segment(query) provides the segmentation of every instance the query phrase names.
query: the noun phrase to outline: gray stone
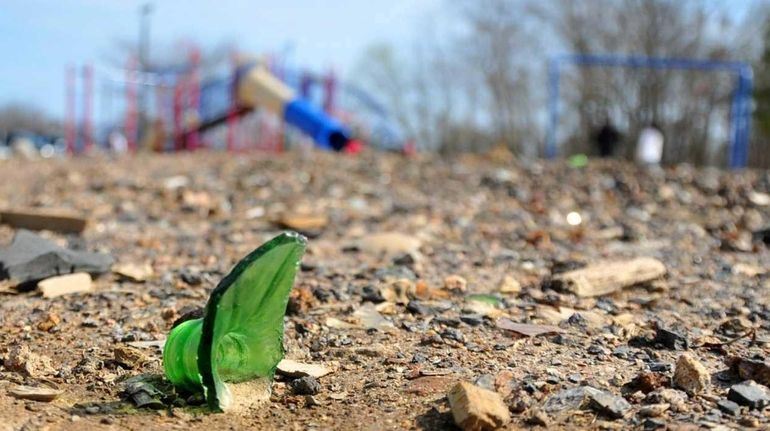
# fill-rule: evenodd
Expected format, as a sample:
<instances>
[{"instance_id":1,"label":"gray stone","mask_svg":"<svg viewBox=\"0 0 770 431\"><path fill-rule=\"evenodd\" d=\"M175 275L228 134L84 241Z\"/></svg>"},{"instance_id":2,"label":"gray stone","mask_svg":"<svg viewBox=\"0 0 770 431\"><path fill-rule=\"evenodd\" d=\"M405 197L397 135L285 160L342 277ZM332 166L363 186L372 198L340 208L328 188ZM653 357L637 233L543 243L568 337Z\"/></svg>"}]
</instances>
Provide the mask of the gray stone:
<instances>
[{"instance_id":1,"label":"gray stone","mask_svg":"<svg viewBox=\"0 0 770 431\"><path fill-rule=\"evenodd\" d=\"M587 388L591 391L587 391L590 401L589 406L594 410L609 417L616 419L624 418L629 411L631 407L629 403L622 397L613 395L613 394L591 388Z\"/></svg>"},{"instance_id":2,"label":"gray stone","mask_svg":"<svg viewBox=\"0 0 770 431\"><path fill-rule=\"evenodd\" d=\"M315 395L319 393L321 389L321 386L317 379L311 376L306 376L301 378L293 380L290 385L293 392L298 395Z\"/></svg>"},{"instance_id":3,"label":"gray stone","mask_svg":"<svg viewBox=\"0 0 770 431\"><path fill-rule=\"evenodd\" d=\"M752 380L748 380L738 384L733 385L728 392L728 399L742 405L748 406L753 409L761 409L770 404L770 389L764 386L758 384Z\"/></svg>"},{"instance_id":4,"label":"gray stone","mask_svg":"<svg viewBox=\"0 0 770 431\"><path fill-rule=\"evenodd\" d=\"M490 374L482 374L475 379L474 384L479 387L492 391L495 391L495 386L494 382L495 378Z\"/></svg>"},{"instance_id":5,"label":"gray stone","mask_svg":"<svg viewBox=\"0 0 770 431\"><path fill-rule=\"evenodd\" d=\"M730 415L735 416L740 416L740 406L736 402L726 399L722 399L717 402L717 407L723 412Z\"/></svg>"},{"instance_id":6,"label":"gray stone","mask_svg":"<svg viewBox=\"0 0 770 431\"><path fill-rule=\"evenodd\" d=\"M672 350L685 350L689 348L689 342L686 335L671 329L658 326L656 332L654 342Z\"/></svg>"},{"instance_id":7,"label":"gray stone","mask_svg":"<svg viewBox=\"0 0 770 431\"><path fill-rule=\"evenodd\" d=\"M16 285L34 282L55 276L79 272L86 272L92 274L100 274L109 271L113 263L112 257L106 254L77 251L65 249L27 230L18 230L10 246L0 251L0 280L9 279Z\"/></svg>"}]
</instances>

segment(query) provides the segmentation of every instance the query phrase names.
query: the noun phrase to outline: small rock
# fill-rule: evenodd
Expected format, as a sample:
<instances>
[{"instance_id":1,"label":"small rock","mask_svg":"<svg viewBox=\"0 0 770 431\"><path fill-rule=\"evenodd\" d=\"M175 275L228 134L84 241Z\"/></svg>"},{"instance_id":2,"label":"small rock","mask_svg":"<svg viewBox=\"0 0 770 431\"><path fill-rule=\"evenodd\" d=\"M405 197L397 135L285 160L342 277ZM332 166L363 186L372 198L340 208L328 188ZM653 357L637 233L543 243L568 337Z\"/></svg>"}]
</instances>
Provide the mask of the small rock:
<instances>
[{"instance_id":1,"label":"small rock","mask_svg":"<svg viewBox=\"0 0 770 431\"><path fill-rule=\"evenodd\" d=\"M726 399L722 399L717 402L717 407L723 412L730 415L735 416L739 416L741 412L741 408L736 402Z\"/></svg>"},{"instance_id":2,"label":"small rock","mask_svg":"<svg viewBox=\"0 0 770 431\"><path fill-rule=\"evenodd\" d=\"M646 394L658 389L658 388L670 386L671 379L665 374L653 372L641 372L627 385L635 390L639 390Z\"/></svg>"},{"instance_id":3,"label":"small rock","mask_svg":"<svg viewBox=\"0 0 770 431\"><path fill-rule=\"evenodd\" d=\"M412 235L408 235L396 232L385 232L383 233L377 233L368 235L360 239L357 243L357 247L368 254L379 255L395 256L407 253L417 253L421 245L421 241Z\"/></svg>"},{"instance_id":4,"label":"small rock","mask_svg":"<svg viewBox=\"0 0 770 431\"><path fill-rule=\"evenodd\" d=\"M142 352L142 351L132 347L119 345L113 349L114 360L117 364L129 369L135 369L150 361L149 360L148 356Z\"/></svg>"},{"instance_id":5,"label":"small rock","mask_svg":"<svg viewBox=\"0 0 770 431\"><path fill-rule=\"evenodd\" d=\"M141 264L131 263L115 264L112 269L112 272L122 278L139 283L144 282L153 276L154 272L152 266L148 263Z\"/></svg>"},{"instance_id":6,"label":"small rock","mask_svg":"<svg viewBox=\"0 0 770 431\"><path fill-rule=\"evenodd\" d=\"M294 380L289 384L293 392L298 395L315 395L319 393L321 389L321 385L315 377L310 376L306 376Z\"/></svg>"},{"instance_id":7,"label":"small rock","mask_svg":"<svg viewBox=\"0 0 770 431\"><path fill-rule=\"evenodd\" d=\"M748 380L753 380L759 383L770 387L770 363L765 361L741 358L735 356L727 359L727 363L733 373L737 374L741 379Z\"/></svg>"},{"instance_id":8,"label":"small rock","mask_svg":"<svg viewBox=\"0 0 770 431\"><path fill-rule=\"evenodd\" d=\"M301 377L310 376L317 379L327 375L333 372L333 369L317 364L307 364L288 359L282 359L277 366L277 372L280 374L291 377Z\"/></svg>"},{"instance_id":9,"label":"small rock","mask_svg":"<svg viewBox=\"0 0 770 431\"><path fill-rule=\"evenodd\" d=\"M548 397L543 406L545 412L554 413L582 409L588 401L587 388L589 387L578 387L560 391Z\"/></svg>"},{"instance_id":10,"label":"small rock","mask_svg":"<svg viewBox=\"0 0 770 431\"><path fill-rule=\"evenodd\" d=\"M703 365L689 354L685 353L679 357L677 362L673 382L674 386L679 388L691 395L698 394L707 388L711 384L709 372Z\"/></svg>"},{"instance_id":11,"label":"small rock","mask_svg":"<svg viewBox=\"0 0 770 431\"><path fill-rule=\"evenodd\" d=\"M521 284L516 279L509 275L506 275L503 279L500 285L499 289L500 293L505 294L517 294L521 292Z\"/></svg>"},{"instance_id":12,"label":"small rock","mask_svg":"<svg viewBox=\"0 0 770 431\"><path fill-rule=\"evenodd\" d=\"M495 389L495 379L493 375L487 374L479 375L474 382L474 385L487 390L494 391Z\"/></svg>"},{"instance_id":13,"label":"small rock","mask_svg":"<svg viewBox=\"0 0 770 431\"><path fill-rule=\"evenodd\" d=\"M80 272L95 274L103 273L109 271L113 263L113 258L105 254L75 251L63 248L27 230L18 230L10 246L0 251L0 273L13 282L19 284L41 280L59 275Z\"/></svg>"},{"instance_id":14,"label":"small rock","mask_svg":"<svg viewBox=\"0 0 770 431\"><path fill-rule=\"evenodd\" d=\"M54 401L63 391L42 387L20 386L16 386L8 390L8 394L16 398L23 399L46 402Z\"/></svg>"},{"instance_id":15,"label":"small rock","mask_svg":"<svg viewBox=\"0 0 770 431\"><path fill-rule=\"evenodd\" d=\"M629 403L623 398L610 393L591 388L586 388L591 390L587 392L590 402L589 406L599 413L604 414L609 417L616 419L622 418L627 414L631 407Z\"/></svg>"},{"instance_id":16,"label":"small rock","mask_svg":"<svg viewBox=\"0 0 770 431\"><path fill-rule=\"evenodd\" d=\"M658 343L671 350L685 350L689 348L689 342L686 336L673 330L667 329L661 326L657 326L654 343Z\"/></svg>"},{"instance_id":17,"label":"small rock","mask_svg":"<svg viewBox=\"0 0 770 431\"><path fill-rule=\"evenodd\" d=\"M483 316L482 316L478 314L464 314L460 316L460 320L470 326L477 326L483 324Z\"/></svg>"},{"instance_id":18,"label":"small rock","mask_svg":"<svg viewBox=\"0 0 770 431\"><path fill-rule=\"evenodd\" d=\"M748 428L754 428L758 427L760 423L758 418L754 417L747 416L743 417L738 421L741 426Z\"/></svg>"},{"instance_id":19,"label":"small rock","mask_svg":"<svg viewBox=\"0 0 770 431\"><path fill-rule=\"evenodd\" d=\"M467 382L460 382L451 389L447 395L456 425L465 431L493 430L502 427L511 421L510 414L506 405L497 393L475 386Z\"/></svg>"},{"instance_id":20,"label":"small rock","mask_svg":"<svg viewBox=\"0 0 770 431\"><path fill-rule=\"evenodd\" d=\"M666 427L666 422L662 420L654 418L648 418L643 421L642 426L644 430L651 430L662 429Z\"/></svg>"},{"instance_id":21,"label":"small rock","mask_svg":"<svg viewBox=\"0 0 770 431\"><path fill-rule=\"evenodd\" d=\"M72 274L57 276L45 279L38 283L38 289L44 298L53 298L70 294L88 292L93 290L91 276L86 273L74 273Z\"/></svg>"},{"instance_id":22,"label":"small rock","mask_svg":"<svg viewBox=\"0 0 770 431\"><path fill-rule=\"evenodd\" d=\"M17 372L25 376L36 378L53 374L56 372L49 357L34 353L25 345L19 345L12 348L4 362L5 368L11 371Z\"/></svg>"},{"instance_id":23,"label":"small rock","mask_svg":"<svg viewBox=\"0 0 770 431\"><path fill-rule=\"evenodd\" d=\"M467 283L466 279L458 275L449 275L444 280L444 289L455 292L464 293L467 289Z\"/></svg>"},{"instance_id":24,"label":"small rock","mask_svg":"<svg viewBox=\"0 0 770 431\"><path fill-rule=\"evenodd\" d=\"M640 409L638 413L640 417L659 417L663 415L670 408L670 404L664 403L658 404L653 404L645 406Z\"/></svg>"},{"instance_id":25,"label":"small rock","mask_svg":"<svg viewBox=\"0 0 770 431\"><path fill-rule=\"evenodd\" d=\"M762 409L770 403L770 389L751 380L733 385L729 390L727 399L742 405L748 406L752 409Z\"/></svg>"},{"instance_id":26,"label":"small rock","mask_svg":"<svg viewBox=\"0 0 770 431\"><path fill-rule=\"evenodd\" d=\"M527 419L527 423L537 426L545 427L549 427L550 420L547 414L541 410L537 409L531 410Z\"/></svg>"},{"instance_id":27,"label":"small rock","mask_svg":"<svg viewBox=\"0 0 770 431\"><path fill-rule=\"evenodd\" d=\"M37 327L39 330L48 332L57 326L61 321L61 319L59 315L53 312L46 313L46 315L44 320L38 323Z\"/></svg>"}]
</instances>

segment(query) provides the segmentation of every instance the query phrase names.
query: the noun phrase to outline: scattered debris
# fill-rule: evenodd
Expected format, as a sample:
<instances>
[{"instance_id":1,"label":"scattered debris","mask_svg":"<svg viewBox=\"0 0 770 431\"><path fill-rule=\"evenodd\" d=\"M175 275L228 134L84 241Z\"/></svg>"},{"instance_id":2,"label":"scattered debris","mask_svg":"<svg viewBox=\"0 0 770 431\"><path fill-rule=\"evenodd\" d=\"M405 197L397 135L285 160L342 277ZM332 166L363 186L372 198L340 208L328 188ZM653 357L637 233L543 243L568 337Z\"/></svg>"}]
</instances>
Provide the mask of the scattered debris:
<instances>
[{"instance_id":1,"label":"scattered debris","mask_svg":"<svg viewBox=\"0 0 770 431\"><path fill-rule=\"evenodd\" d=\"M447 396L455 422L460 428L467 431L494 430L507 424L511 419L508 409L501 398L497 393L477 387L467 382L459 382L448 392Z\"/></svg>"},{"instance_id":2,"label":"scattered debris","mask_svg":"<svg viewBox=\"0 0 770 431\"><path fill-rule=\"evenodd\" d=\"M57 314L53 312L49 312L45 314L45 319L38 323L37 327L39 330L48 332L57 327L60 322L61 324L61 317Z\"/></svg>"},{"instance_id":3,"label":"scattered debris","mask_svg":"<svg viewBox=\"0 0 770 431\"><path fill-rule=\"evenodd\" d=\"M282 359L277 366L277 372L280 374L291 377L301 377L310 376L316 378L320 378L335 371L331 368L326 367L322 365L301 363L290 359Z\"/></svg>"},{"instance_id":4,"label":"scattered debris","mask_svg":"<svg viewBox=\"0 0 770 431\"><path fill-rule=\"evenodd\" d=\"M169 382L163 380L162 376L154 375L141 374L130 378L123 382L123 395L132 401L137 408L147 408L157 410L165 408L164 399L170 398L173 393L173 388Z\"/></svg>"},{"instance_id":5,"label":"scattered debris","mask_svg":"<svg viewBox=\"0 0 770 431\"><path fill-rule=\"evenodd\" d=\"M559 287L580 297L595 297L609 294L630 286L653 281L665 275L667 271L665 265L657 259L646 257L625 261L605 262L599 263L583 268L555 275L553 280Z\"/></svg>"},{"instance_id":6,"label":"scattered debris","mask_svg":"<svg viewBox=\"0 0 770 431\"><path fill-rule=\"evenodd\" d=\"M646 394L663 387L667 387L671 385L671 378L664 374L656 372L642 372L635 377L627 386L633 390L639 390Z\"/></svg>"},{"instance_id":7,"label":"scattered debris","mask_svg":"<svg viewBox=\"0 0 770 431\"><path fill-rule=\"evenodd\" d=\"M38 209L33 210L17 211L0 211L0 223L6 224L17 229L44 230L48 230L61 233L80 233L85 230L87 223L87 219L78 216L70 212Z\"/></svg>"},{"instance_id":8,"label":"scattered debris","mask_svg":"<svg viewBox=\"0 0 770 431\"><path fill-rule=\"evenodd\" d=\"M770 389L751 380L749 380L731 386L728 392L728 400L733 401L741 405L745 405L752 409L762 409L770 403Z\"/></svg>"},{"instance_id":9,"label":"scattered debris","mask_svg":"<svg viewBox=\"0 0 770 431\"><path fill-rule=\"evenodd\" d=\"M497 319L496 325L499 328L511 331L527 337L534 337L540 335L561 333L565 330L556 326L548 325L528 324L516 323L506 318Z\"/></svg>"},{"instance_id":10,"label":"scattered debris","mask_svg":"<svg viewBox=\"0 0 770 431\"><path fill-rule=\"evenodd\" d=\"M303 377L298 378L290 382L290 386L293 392L298 395L315 395L319 393L321 389L321 385L315 377L308 375Z\"/></svg>"},{"instance_id":11,"label":"scattered debris","mask_svg":"<svg viewBox=\"0 0 770 431\"><path fill-rule=\"evenodd\" d=\"M16 398L22 399L26 399L35 401L48 402L55 400L63 391L55 389L43 387L36 387L21 385L15 386L8 390L8 394Z\"/></svg>"},{"instance_id":12,"label":"scattered debris","mask_svg":"<svg viewBox=\"0 0 770 431\"><path fill-rule=\"evenodd\" d=\"M141 283L146 281L153 276L154 272L152 266L148 263L140 264L132 263L113 264L112 272L122 278L132 281Z\"/></svg>"},{"instance_id":13,"label":"scattered debris","mask_svg":"<svg viewBox=\"0 0 770 431\"><path fill-rule=\"evenodd\" d=\"M705 390L711 383L709 371L699 362L688 353L683 353L677 361L673 381L674 386L679 388L691 395L697 394Z\"/></svg>"},{"instance_id":14,"label":"scattered debris","mask_svg":"<svg viewBox=\"0 0 770 431\"><path fill-rule=\"evenodd\" d=\"M93 274L99 274L109 271L114 260L108 255L99 253L82 252L65 249L27 230L20 230L16 234L10 246L0 251L0 278L9 279L17 285L41 280L58 275L81 272Z\"/></svg>"},{"instance_id":15,"label":"scattered debris","mask_svg":"<svg viewBox=\"0 0 770 431\"><path fill-rule=\"evenodd\" d=\"M394 324L382 316L373 304L369 303L364 303L360 308L353 313L353 316L359 319L363 327L369 329L376 329L384 331L390 331L395 330Z\"/></svg>"},{"instance_id":16,"label":"scattered debris","mask_svg":"<svg viewBox=\"0 0 770 431\"><path fill-rule=\"evenodd\" d=\"M32 352L26 345L18 345L11 348L3 364L6 369L16 372L28 377L37 378L51 375L56 372L49 357Z\"/></svg>"},{"instance_id":17,"label":"scattered debris","mask_svg":"<svg viewBox=\"0 0 770 431\"><path fill-rule=\"evenodd\" d=\"M76 273L48 278L38 282L38 289L44 298L53 298L69 294L89 292L93 289L91 276L87 273Z\"/></svg>"}]
</instances>

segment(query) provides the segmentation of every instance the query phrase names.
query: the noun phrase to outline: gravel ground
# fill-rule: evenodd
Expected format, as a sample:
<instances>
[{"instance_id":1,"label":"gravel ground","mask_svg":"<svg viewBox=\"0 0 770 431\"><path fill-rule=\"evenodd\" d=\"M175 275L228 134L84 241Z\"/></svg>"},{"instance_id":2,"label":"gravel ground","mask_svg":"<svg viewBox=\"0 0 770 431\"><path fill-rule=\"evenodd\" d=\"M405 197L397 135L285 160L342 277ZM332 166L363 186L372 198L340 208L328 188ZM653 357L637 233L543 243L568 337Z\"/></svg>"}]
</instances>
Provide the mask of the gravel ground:
<instances>
[{"instance_id":1,"label":"gravel ground","mask_svg":"<svg viewBox=\"0 0 770 431\"><path fill-rule=\"evenodd\" d=\"M468 381L497 392L512 415L508 427L590 428L745 427L770 425L761 401L752 410L748 402L726 403L731 386L749 378L768 385L764 374L730 370L729 358L764 360L770 315L767 270L770 256L758 232L770 222L770 175L756 171L729 172L683 166L652 170L618 162L591 161L586 168L571 168L564 162L520 162L499 151L493 154L442 159L367 153L357 157L312 152L267 156L200 153L187 155L40 161L0 160L0 208L65 208L87 216L90 224L81 236L39 233L65 247L110 253L118 264L148 264L152 269L142 283L109 272L95 279L93 292L48 299L32 291L7 290L0 298L0 429L452 429L454 422L446 394L457 381ZM295 394L293 378L277 375L269 401L239 413L205 414L196 398L172 397L156 409L137 408L122 392L127 377L162 375L161 350L148 341L163 340L175 319L204 305L210 291L242 256L289 226L309 236L309 246L290 301L285 330L286 358L334 370L311 385L315 395ZM562 273L589 265L650 256L664 263L667 275L597 297L579 297L552 280ZM689 392L672 376L683 352L704 367L705 386ZM63 392L49 403L10 396L17 385L55 388ZM608 407L595 400L557 407L580 387L593 387L615 403ZM537 335L506 329L510 323L534 324ZM0 244L9 244L15 232L11 227L0 225Z\"/></svg>"}]
</instances>

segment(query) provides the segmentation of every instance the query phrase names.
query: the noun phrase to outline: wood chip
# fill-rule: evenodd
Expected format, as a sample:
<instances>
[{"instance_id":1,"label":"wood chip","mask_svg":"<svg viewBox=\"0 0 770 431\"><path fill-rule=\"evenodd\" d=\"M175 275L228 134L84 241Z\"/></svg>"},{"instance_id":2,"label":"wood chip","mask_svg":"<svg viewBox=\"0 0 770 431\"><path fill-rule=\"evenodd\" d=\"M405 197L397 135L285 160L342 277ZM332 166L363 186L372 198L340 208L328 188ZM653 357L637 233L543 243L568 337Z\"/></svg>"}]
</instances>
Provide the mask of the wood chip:
<instances>
[{"instance_id":1,"label":"wood chip","mask_svg":"<svg viewBox=\"0 0 770 431\"><path fill-rule=\"evenodd\" d=\"M455 423L465 431L476 431L497 429L509 423L511 419L510 414L506 405L497 393L475 386L467 382L460 382L452 388L447 395Z\"/></svg>"},{"instance_id":2,"label":"wood chip","mask_svg":"<svg viewBox=\"0 0 770 431\"><path fill-rule=\"evenodd\" d=\"M11 226L18 229L47 230L63 233L80 233L84 231L87 224L87 219L78 216L70 212L53 210L36 210L4 211L0 211L0 222Z\"/></svg>"},{"instance_id":3,"label":"wood chip","mask_svg":"<svg viewBox=\"0 0 770 431\"><path fill-rule=\"evenodd\" d=\"M71 274L53 277L43 280L38 283L38 289L42 294L44 298L51 298L74 293L90 292L93 288L91 277L88 273L75 273Z\"/></svg>"},{"instance_id":4,"label":"wood chip","mask_svg":"<svg viewBox=\"0 0 770 431\"><path fill-rule=\"evenodd\" d=\"M125 279L136 282L143 282L145 281L154 275L154 271L151 265L147 263L142 264L128 263L121 264L117 264L112 267L112 272Z\"/></svg>"},{"instance_id":5,"label":"wood chip","mask_svg":"<svg viewBox=\"0 0 770 431\"><path fill-rule=\"evenodd\" d=\"M563 289L581 297L594 297L609 294L637 284L649 282L659 278L666 274L666 266L657 259L645 257L625 261L603 262L587 267L557 275L554 279Z\"/></svg>"},{"instance_id":6,"label":"wood chip","mask_svg":"<svg viewBox=\"0 0 770 431\"><path fill-rule=\"evenodd\" d=\"M327 215L315 215L293 214L286 214L274 221L275 224L281 227L307 233L308 232L317 232L323 229L327 226L329 221Z\"/></svg>"},{"instance_id":7,"label":"wood chip","mask_svg":"<svg viewBox=\"0 0 770 431\"><path fill-rule=\"evenodd\" d=\"M34 387L22 385L18 385L8 390L8 394L16 398L38 401L48 402L55 400L63 391L44 387Z\"/></svg>"},{"instance_id":8,"label":"wood chip","mask_svg":"<svg viewBox=\"0 0 770 431\"><path fill-rule=\"evenodd\" d=\"M409 253L417 253L421 245L421 241L412 235L408 235L396 232L386 232L367 235L357 242L357 246L363 251L375 255L383 255L391 256Z\"/></svg>"},{"instance_id":9,"label":"wood chip","mask_svg":"<svg viewBox=\"0 0 770 431\"><path fill-rule=\"evenodd\" d=\"M515 332L522 335L530 337L546 334L551 334L564 332L562 329L556 326L549 325L527 324L516 323L506 318L501 318L496 323L497 327L503 329Z\"/></svg>"},{"instance_id":10,"label":"wood chip","mask_svg":"<svg viewBox=\"0 0 770 431\"><path fill-rule=\"evenodd\" d=\"M291 377L300 377L311 376L316 378L320 378L332 373L335 369L317 364L310 364L298 362L290 359L283 359L278 363L276 371L280 374Z\"/></svg>"}]
</instances>

